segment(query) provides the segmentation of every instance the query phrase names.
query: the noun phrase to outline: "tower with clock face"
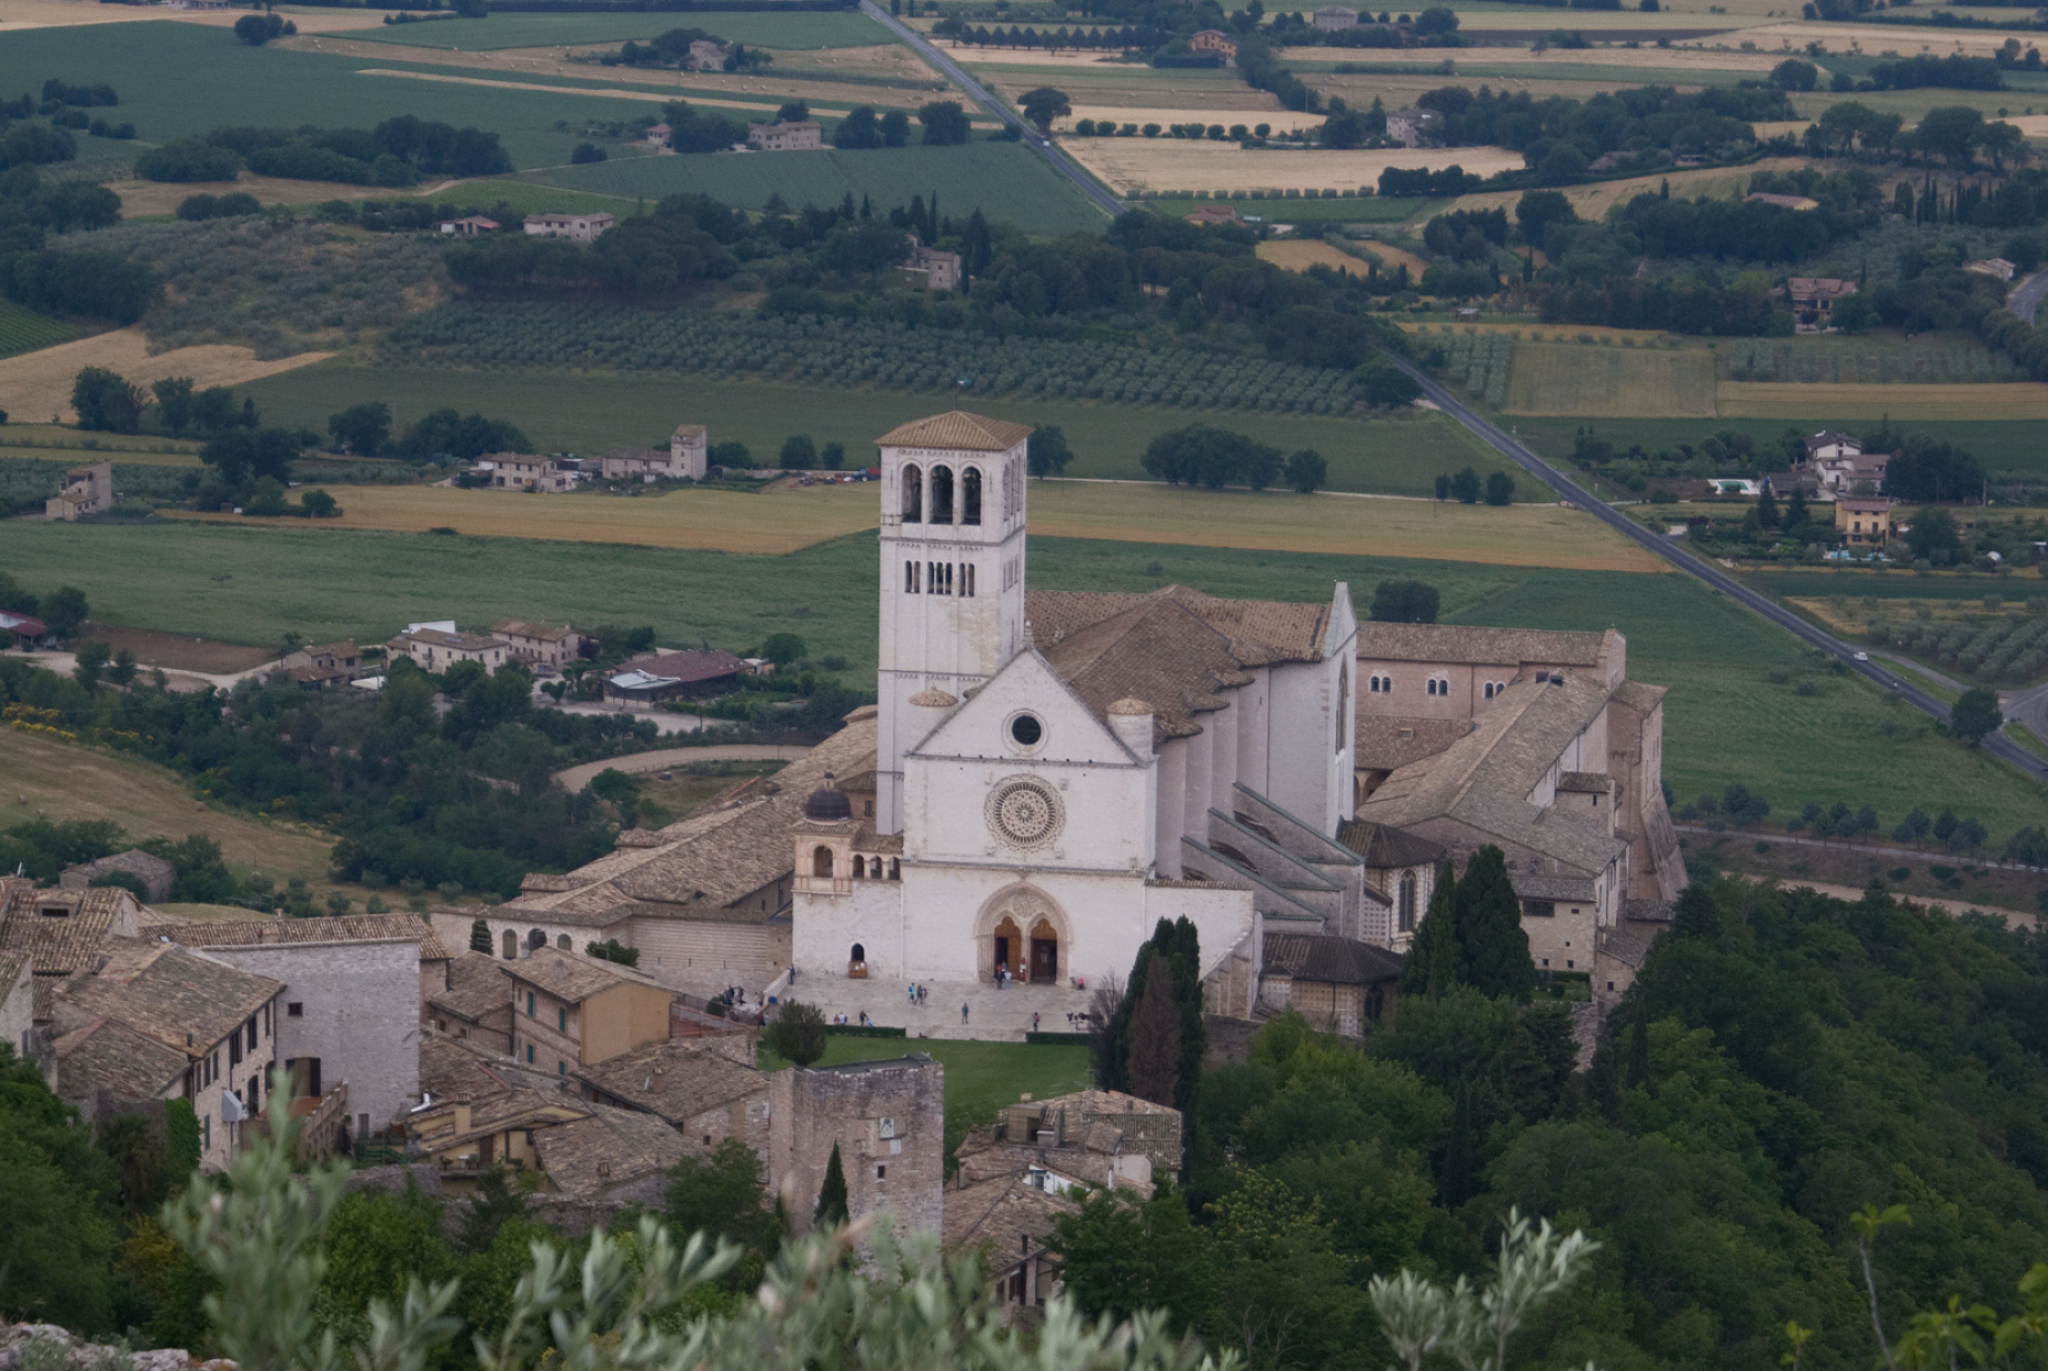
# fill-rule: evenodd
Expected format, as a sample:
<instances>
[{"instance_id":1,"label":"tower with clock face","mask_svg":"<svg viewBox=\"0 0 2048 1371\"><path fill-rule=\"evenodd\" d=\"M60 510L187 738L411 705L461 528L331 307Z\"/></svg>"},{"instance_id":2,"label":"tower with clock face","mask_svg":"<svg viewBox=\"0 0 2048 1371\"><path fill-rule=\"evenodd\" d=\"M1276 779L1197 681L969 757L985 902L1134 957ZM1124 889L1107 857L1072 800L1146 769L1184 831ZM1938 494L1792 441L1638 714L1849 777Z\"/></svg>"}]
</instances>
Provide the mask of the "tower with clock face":
<instances>
[{"instance_id":1,"label":"tower with clock face","mask_svg":"<svg viewBox=\"0 0 2048 1371\"><path fill-rule=\"evenodd\" d=\"M879 701L875 828L886 835L903 829L903 757L941 718L944 706L914 704L915 700L957 702L989 680L1019 650L1024 637L1026 447L1029 427L955 411L908 423L877 439L881 460Z\"/></svg>"}]
</instances>

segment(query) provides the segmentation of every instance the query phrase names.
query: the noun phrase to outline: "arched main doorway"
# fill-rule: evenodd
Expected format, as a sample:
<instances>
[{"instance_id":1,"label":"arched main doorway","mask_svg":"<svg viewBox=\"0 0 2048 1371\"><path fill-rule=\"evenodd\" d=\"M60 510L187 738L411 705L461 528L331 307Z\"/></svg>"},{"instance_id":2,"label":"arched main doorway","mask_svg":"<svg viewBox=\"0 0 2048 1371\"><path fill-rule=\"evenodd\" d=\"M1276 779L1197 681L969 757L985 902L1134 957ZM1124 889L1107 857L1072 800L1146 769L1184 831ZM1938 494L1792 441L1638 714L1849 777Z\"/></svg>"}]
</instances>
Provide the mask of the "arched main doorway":
<instances>
[{"instance_id":1,"label":"arched main doorway","mask_svg":"<svg viewBox=\"0 0 2048 1371\"><path fill-rule=\"evenodd\" d=\"M1072 925L1058 903L1037 887L1020 883L1002 889L985 902L975 922L977 974L980 979L993 979L999 966L1005 967L1019 982L1054 983L1074 966Z\"/></svg>"}]
</instances>

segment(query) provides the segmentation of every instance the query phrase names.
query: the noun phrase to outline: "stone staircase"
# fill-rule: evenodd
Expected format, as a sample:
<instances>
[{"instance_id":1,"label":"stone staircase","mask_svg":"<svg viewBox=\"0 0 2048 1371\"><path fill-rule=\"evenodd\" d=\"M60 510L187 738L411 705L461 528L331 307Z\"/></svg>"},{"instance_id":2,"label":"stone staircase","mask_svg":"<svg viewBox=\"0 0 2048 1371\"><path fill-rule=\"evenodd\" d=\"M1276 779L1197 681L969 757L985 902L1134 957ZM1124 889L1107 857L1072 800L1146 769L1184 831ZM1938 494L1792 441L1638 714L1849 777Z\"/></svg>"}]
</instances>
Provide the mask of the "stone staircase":
<instances>
[{"instance_id":1,"label":"stone staircase","mask_svg":"<svg viewBox=\"0 0 2048 1371\"><path fill-rule=\"evenodd\" d=\"M843 1014L848 1024L858 1024L863 1010L876 1026L905 1028L908 1039L931 1038L1021 1042L1037 1017L1037 1029L1047 1032L1085 1032L1088 1026L1077 1017L1086 1014L1095 992L1065 985L1012 984L1003 990L988 982L921 982L927 991L924 1004L912 1004L905 981L860 980L800 973L793 989L777 992L818 1007L833 1024ZM968 1010L963 1023L962 1006Z\"/></svg>"}]
</instances>

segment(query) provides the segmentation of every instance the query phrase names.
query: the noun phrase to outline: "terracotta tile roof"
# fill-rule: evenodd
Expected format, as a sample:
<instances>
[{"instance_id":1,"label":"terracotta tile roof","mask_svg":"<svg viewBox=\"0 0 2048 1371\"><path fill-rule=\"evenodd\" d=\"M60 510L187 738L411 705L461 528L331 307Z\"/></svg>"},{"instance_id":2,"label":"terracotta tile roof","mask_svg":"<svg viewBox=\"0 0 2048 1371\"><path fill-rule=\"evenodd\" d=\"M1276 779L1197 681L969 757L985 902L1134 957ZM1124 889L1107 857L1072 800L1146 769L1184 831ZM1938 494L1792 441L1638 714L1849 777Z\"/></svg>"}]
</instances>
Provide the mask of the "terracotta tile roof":
<instances>
[{"instance_id":1,"label":"terracotta tile roof","mask_svg":"<svg viewBox=\"0 0 2048 1371\"><path fill-rule=\"evenodd\" d=\"M571 625L563 624L558 625L545 623L507 619L493 623L492 634L515 636L553 642L562 642L572 637L580 636Z\"/></svg>"},{"instance_id":2,"label":"terracotta tile roof","mask_svg":"<svg viewBox=\"0 0 2048 1371\"><path fill-rule=\"evenodd\" d=\"M438 1101L479 1098L512 1089L512 1079L498 1072L487 1056L463 1042L437 1036L423 1036L419 1051L419 1081L421 1090Z\"/></svg>"},{"instance_id":3,"label":"terracotta tile roof","mask_svg":"<svg viewBox=\"0 0 2048 1371\"><path fill-rule=\"evenodd\" d=\"M1017 424L960 411L953 411L904 423L874 441L878 447L908 447L996 452L1004 451L1027 438L1033 430L1031 426Z\"/></svg>"},{"instance_id":4,"label":"terracotta tile roof","mask_svg":"<svg viewBox=\"0 0 2048 1371\"><path fill-rule=\"evenodd\" d=\"M1442 751L1473 730L1471 720L1360 715L1356 718L1354 734L1354 765L1356 769L1391 771Z\"/></svg>"},{"instance_id":5,"label":"terracotta tile roof","mask_svg":"<svg viewBox=\"0 0 2048 1371\"><path fill-rule=\"evenodd\" d=\"M683 1137L665 1122L650 1114L586 1103L587 1117L535 1130L534 1146L545 1174L559 1192L579 1198L592 1198L611 1188L669 1171L689 1151Z\"/></svg>"},{"instance_id":6,"label":"terracotta tile roof","mask_svg":"<svg viewBox=\"0 0 2048 1371\"><path fill-rule=\"evenodd\" d=\"M615 676L635 671L654 676L690 683L723 678L745 672L748 666L744 660L726 650L691 650L645 654L631 658L620 664L611 674Z\"/></svg>"},{"instance_id":7,"label":"terracotta tile roof","mask_svg":"<svg viewBox=\"0 0 2048 1371\"><path fill-rule=\"evenodd\" d=\"M1592 667L1600 663L1606 643L1605 632L1518 629L1436 624L1414 624L1361 621L1358 627L1357 658L1362 661L1405 661L1512 666L1528 664Z\"/></svg>"},{"instance_id":8,"label":"terracotta tile roof","mask_svg":"<svg viewBox=\"0 0 2048 1371\"><path fill-rule=\"evenodd\" d=\"M1344 985L1369 985L1399 978L1404 958L1392 951L1342 937L1268 932L1263 941L1263 962L1267 971L1306 981Z\"/></svg>"},{"instance_id":9,"label":"terracotta tile roof","mask_svg":"<svg viewBox=\"0 0 2048 1371\"><path fill-rule=\"evenodd\" d=\"M114 933L124 909L136 909L131 893L115 887L80 890L38 890L28 881L12 881L0 920L0 951L29 950L37 975L65 975L87 966ZM41 910L61 906L70 911L62 916L45 915Z\"/></svg>"},{"instance_id":10,"label":"terracotta tile roof","mask_svg":"<svg viewBox=\"0 0 2048 1371\"><path fill-rule=\"evenodd\" d=\"M485 1094L438 1097L435 1107L409 1115L409 1128L424 1149L441 1153L466 1142L514 1128L534 1128L537 1143L540 1129L588 1115L593 1107L562 1091L518 1087ZM468 1128L459 1127L458 1104L468 1108Z\"/></svg>"},{"instance_id":11,"label":"terracotta tile roof","mask_svg":"<svg viewBox=\"0 0 2048 1371\"><path fill-rule=\"evenodd\" d=\"M1043 1251L1061 1215L1078 1213L1081 1207L1073 1201L1028 1184L1028 1172L1020 1172L943 1192L942 1246L950 1252L985 1247L990 1258L985 1272L992 1277L1012 1269L1029 1255Z\"/></svg>"},{"instance_id":12,"label":"terracotta tile roof","mask_svg":"<svg viewBox=\"0 0 2048 1371\"><path fill-rule=\"evenodd\" d=\"M557 999L577 1003L621 984L634 983L656 985L652 978L622 965L549 947L539 947L521 960L504 964L508 977L514 982L532 985Z\"/></svg>"},{"instance_id":13,"label":"terracotta tile roof","mask_svg":"<svg viewBox=\"0 0 2048 1371\"><path fill-rule=\"evenodd\" d=\"M776 909L733 908L734 903L789 875L793 858L793 829L802 818L804 801L829 772L839 775L875 769L876 711L867 707L848 716L847 726L772 777L757 778L728 792L725 800L657 832L659 845L617 850L563 877L544 877L549 889L537 890L530 881L517 899L500 908L505 915L602 929L631 917L669 917L700 921L764 923L776 915Z\"/></svg>"},{"instance_id":14,"label":"terracotta tile roof","mask_svg":"<svg viewBox=\"0 0 2048 1371\"><path fill-rule=\"evenodd\" d=\"M1646 714L1658 707L1669 692L1667 687L1627 680L1615 687L1610 698L1628 708Z\"/></svg>"},{"instance_id":15,"label":"terracotta tile roof","mask_svg":"<svg viewBox=\"0 0 2048 1371\"><path fill-rule=\"evenodd\" d=\"M427 1005L474 1023L500 1009L510 1010L513 994L512 981L505 962L488 955L470 951L449 962L446 988L429 995Z\"/></svg>"},{"instance_id":16,"label":"terracotta tile roof","mask_svg":"<svg viewBox=\"0 0 2048 1371\"><path fill-rule=\"evenodd\" d=\"M1368 868L1396 868L1435 863L1446 855L1446 850L1441 844L1403 830L1368 821L1349 819L1340 822L1337 841L1362 856Z\"/></svg>"},{"instance_id":17,"label":"terracotta tile roof","mask_svg":"<svg viewBox=\"0 0 2048 1371\"><path fill-rule=\"evenodd\" d=\"M719 1053L706 1039L668 1039L647 1043L574 1073L578 1078L611 1097L678 1125L704 1112L767 1090L766 1076Z\"/></svg>"},{"instance_id":18,"label":"terracotta tile roof","mask_svg":"<svg viewBox=\"0 0 2048 1371\"><path fill-rule=\"evenodd\" d=\"M142 1100L158 1097L183 1077L190 1060L185 1052L168 1046L114 1018L93 1016L84 1025L57 1037L52 1047L57 1060L56 1082L60 1095L74 1101L104 1087L116 1100Z\"/></svg>"},{"instance_id":19,"label":"terracotta tile roof","mask_svg":"<svg viewBox=\"0 0 2048 1371\"><path fill-rule=\"evenodd\" d=\"M97 973L73 978L59 997L65 1010L114 1020L162 1045L195 1059L213 1048L283 990L282 982L205 959L175 944L156 943L118 948Z\"/></svg>"},{"instance_id":20,"label":"terracotta tile roof","mask_svg":"<svg viewBox=\"0 0 2048 1371\"><path fill-rule=\"evenodd\" d=\"M408 912L267 920L256 919L174 923L155 926L152 931L188 947L216 947L408 940L419 944L421 961L448 961L451 955L425 919Z\"/></svg>"},{"instance_id":21,"label":"terracotta tile roof","mask_svg":"<svg viewBox=\"0 0 2048 1371\"><path fill-rule=\"evenodd\" d=\"M1566 864L1585 877L1596 874L1626 850L1593 816L1538 809L1526 799L1564 750L1605 708L1609 692L1603 684L1574 675L1560 684L1529 681L1511 684L1475 722L1472 731L1441 753L1400 767L1359 807L1357 818L1407 829L1433 819L1448 818Z\"/></svg>"},{"instance_id":22,"label":"terracotta tile roof","mask_svg":"<svg viewBox=\"0 0 2048 1371\"><path fill-rule=\"evenodd\" d=\"M1283 660L1312 661L1320 659L1329 622L1329 604L1223 599L1179 585L1170 585L1146 594L1066 591L1032 591L1027 593L1027 615L1041 650L1073 633L1149 602L1173 601L1207 624L1231 642L1249 664Z\"/></svg>"}]
</instances>

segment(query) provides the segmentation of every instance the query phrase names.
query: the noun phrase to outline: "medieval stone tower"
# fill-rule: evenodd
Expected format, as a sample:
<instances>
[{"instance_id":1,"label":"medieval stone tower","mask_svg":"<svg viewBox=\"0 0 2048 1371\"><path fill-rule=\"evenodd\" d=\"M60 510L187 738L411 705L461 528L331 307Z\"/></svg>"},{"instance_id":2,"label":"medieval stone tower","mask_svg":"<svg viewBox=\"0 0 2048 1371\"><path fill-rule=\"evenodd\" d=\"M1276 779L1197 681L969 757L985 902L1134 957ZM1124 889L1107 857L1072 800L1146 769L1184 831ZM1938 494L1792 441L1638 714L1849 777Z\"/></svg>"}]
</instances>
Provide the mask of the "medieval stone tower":
<instances>
[{"instance_id":1,"label":"medieval stone tower","mask_svg":"<svg viewBox=\"0 0 2048 1371\"><path fill-rule=\"evenodd\" d=\"M972 689L989 680L1021 647L1024 633L1026 449L1029 427L954 411L904 425L876 440L881 453L879 719L876 830L887 835L903 830L903 756Z\"/></svg>"}]
</instances>

